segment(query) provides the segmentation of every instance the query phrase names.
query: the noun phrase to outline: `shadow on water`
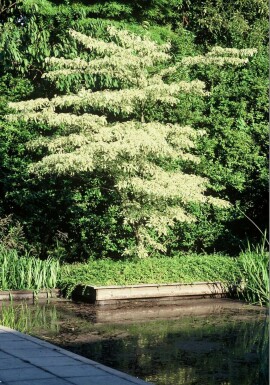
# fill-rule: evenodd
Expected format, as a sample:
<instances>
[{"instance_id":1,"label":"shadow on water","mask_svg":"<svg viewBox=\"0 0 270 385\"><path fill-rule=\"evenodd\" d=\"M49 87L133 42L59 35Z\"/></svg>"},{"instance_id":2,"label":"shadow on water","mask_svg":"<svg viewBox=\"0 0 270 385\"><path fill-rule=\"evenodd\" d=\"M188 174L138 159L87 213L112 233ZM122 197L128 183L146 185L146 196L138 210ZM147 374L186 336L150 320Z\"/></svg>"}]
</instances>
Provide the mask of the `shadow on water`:
<instances>
[{"instance_id":1,"label":"shadow on water","mask_svg":"<svg viewBox=\"0 0 270 385\"><path fill-rule=\"evenodd\" d=\"M269 347L268 326L268 318L265 310L245 305L238 301L220 300L202 300L165 306L152 307L148 304L140 307L129 306L112 308L66 302L29 305L23 304L4 305L0 311L0 322L25 332L42 338L74 352L112 367L159 385L268 385L268 351ZM8 311L11 315L8 321Z\"/></svg>"}]
</instances>

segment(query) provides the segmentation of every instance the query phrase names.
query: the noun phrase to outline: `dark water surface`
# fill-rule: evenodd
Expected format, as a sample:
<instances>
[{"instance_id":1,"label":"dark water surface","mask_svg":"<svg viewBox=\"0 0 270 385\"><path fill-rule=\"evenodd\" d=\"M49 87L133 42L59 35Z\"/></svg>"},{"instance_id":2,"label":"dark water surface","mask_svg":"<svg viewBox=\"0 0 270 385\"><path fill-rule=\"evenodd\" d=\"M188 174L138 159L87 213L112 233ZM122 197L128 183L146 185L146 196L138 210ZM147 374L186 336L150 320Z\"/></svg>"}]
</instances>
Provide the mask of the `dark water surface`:
<instances>
[{"instance_id":1,"label":"dark water surface","mask_svg":"<svg viewBox=\"0 0 270 385\"><path fill-rule=\"evenodd\" d=\"M171 305L153 306L149 303L133 306L97 307L93 305L72 303L63 301L30 305L14 303L12 308L7 303L0 309L0 321L29 334L34 335L84 356L114 368L159 385L268 385L268 315L264 309L247 305L240 302L224 299L182 301Z\"/></svg>"}]
</instances>

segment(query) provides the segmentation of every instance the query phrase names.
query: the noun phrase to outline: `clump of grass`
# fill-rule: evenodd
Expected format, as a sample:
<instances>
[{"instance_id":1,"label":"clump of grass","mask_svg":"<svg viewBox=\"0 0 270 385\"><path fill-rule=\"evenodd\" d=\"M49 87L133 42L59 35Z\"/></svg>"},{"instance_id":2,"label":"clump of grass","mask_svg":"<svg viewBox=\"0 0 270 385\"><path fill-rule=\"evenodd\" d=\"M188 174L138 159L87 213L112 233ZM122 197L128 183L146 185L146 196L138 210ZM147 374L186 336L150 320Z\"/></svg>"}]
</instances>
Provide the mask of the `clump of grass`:
<instances>
[{"instance_id":1,"label":"clump of grass","mask_svg":"<svg viewBox=\"0 0 270 385\"><path fill-rule=\"evenodd\" d=\"M264 252L260 252L252 251L250 249L245 252L242 252L239 257L238 264L239 262L239 276L241 284L239 292L239 297L244 299L249 302L253 304L258 304L261 306L269 306L269 258L268 253Z\"/></svg>"},{"instance_id":2,"label":"clump of grass","mask_svg":"<svg viewBox=\"0 0 270 385\"><path fill-rule=\"evenodd\" d=\"M162 257L154 257L147 259L128 260L116 261L111 259L91 260L87 263L80 263L69 265L63 265L61 271L61 278L58 286L64 291L70 294L77 285L87 285L100 286L156 283L189 283L203 281L213 281L232 282L234 275L238 272L237 264L233 258L216 254L212 255L194 255L188 254L168 258Z\"/></svg>"},{"instance_id":3,"label":"clump of grass","mask_svg":"<svg viewBox=\"0 0 270 385\"><path fill-rule=\"evenodd\" d=\"M239 282L237 290L239 297L253 304L258 304L261 306L269 306L269 251L268 253L269 244L266 231L264 233L259 229L262 235L262 240L257 244L251 244L248 240L246 250L241 253L238 260L239 269L238 278L238 282Z\"/></svg>"},{"instance_id":4,"label":"clump of grass","mask_svg":"<svg viewBox=\"0 0 270 385\"><path fill-rule=\"evenodd\" d=\"M8 249L0 245L0 290L8 290L31 289L38 291L43 288L51 289L56 287L58 275L60 269L59 262L51 258L43 261L26 253L22 257L18 253L16 249Z\"/></svg>"}]
</instances>

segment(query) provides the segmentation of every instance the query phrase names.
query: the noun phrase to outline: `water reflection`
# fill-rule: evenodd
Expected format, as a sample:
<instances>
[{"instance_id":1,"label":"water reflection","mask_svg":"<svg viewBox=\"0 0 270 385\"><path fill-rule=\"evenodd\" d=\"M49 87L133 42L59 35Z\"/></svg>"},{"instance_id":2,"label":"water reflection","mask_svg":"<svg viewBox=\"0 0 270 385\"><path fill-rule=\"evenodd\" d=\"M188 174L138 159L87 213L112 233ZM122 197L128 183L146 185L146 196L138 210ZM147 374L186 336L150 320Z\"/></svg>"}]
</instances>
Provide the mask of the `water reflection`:
<instances>
[{"instance_id":1,"label":"water reflection","mask_svg":"<svg viewBox=\"0 0 270 385\"><path fill-rule=\"evenodd\" d=\"M22 302L0 302L0 325L7 326L25 333L31 334L31 332L41 330L43 327L45 331L49 330L54 333L58 333L59 331L58 314L56 306L46 305L45 304L41 305L37 303L32 305L31 302L24 301Z\"/></svg>"},{"instance_id":2,"label":"water reflection","mask_svg":"<svg viewBox=\"0 0 270 385\"><path fill-rule=\"evenodd\" d=\"M197 310L184 315L173 310L173 316L168 319L155 319L155 309L151 308L150 315L146 321L139 317L140 309L120 309L96 308L92 305L85 305L61 302L13 308L18 324L14 321L11 326L34 335L40 336L45 339L89 358L159 385L268 385L268 320L264 312L254 307L246 307L239 303L221 302L214 312L210 310L206 302L205 312ZM156 308L157 318L162 313L160 308ZM3 317L3 310L0 314L0 324ZM111 312L111 324L107 317ZM171 309L167 308L166 314L170 314ZM132 321L132 311L136 320ZM104 317L102 323L102 313Z\"/></svg>"}]
</instances>

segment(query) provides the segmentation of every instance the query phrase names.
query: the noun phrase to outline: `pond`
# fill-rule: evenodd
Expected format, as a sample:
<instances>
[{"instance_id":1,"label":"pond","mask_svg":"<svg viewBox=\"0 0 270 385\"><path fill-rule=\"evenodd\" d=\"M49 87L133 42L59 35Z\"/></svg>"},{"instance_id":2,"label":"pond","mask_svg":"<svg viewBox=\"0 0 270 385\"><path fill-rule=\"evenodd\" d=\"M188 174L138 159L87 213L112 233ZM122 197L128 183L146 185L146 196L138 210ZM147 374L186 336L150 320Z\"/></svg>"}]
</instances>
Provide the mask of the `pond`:
<instances>
[{"instance_id":1,"label":"pond","mask_svg":"<svg viewBox=\"0 0 270 385\"><path fill-rule=\"evenodd\" d=\"M28 304L24 303L10 305L4 304L0 310L0 322L27 333L36 336L91 359L158 385L268 385L268 318L265 309L226 299L205 299L203 300L192 300L159 306L148 302L143 304L108 307L62 301L47 303Z\"/></svg>"}]
</instances>

